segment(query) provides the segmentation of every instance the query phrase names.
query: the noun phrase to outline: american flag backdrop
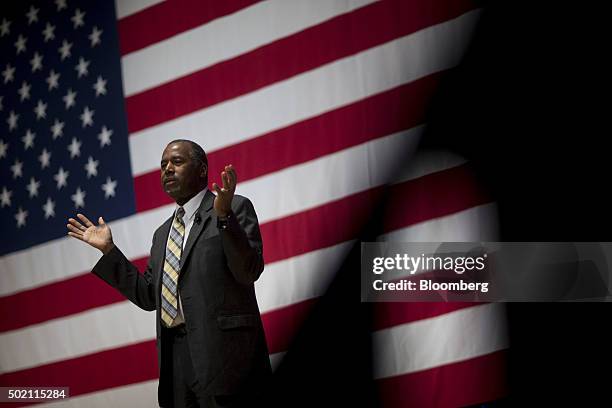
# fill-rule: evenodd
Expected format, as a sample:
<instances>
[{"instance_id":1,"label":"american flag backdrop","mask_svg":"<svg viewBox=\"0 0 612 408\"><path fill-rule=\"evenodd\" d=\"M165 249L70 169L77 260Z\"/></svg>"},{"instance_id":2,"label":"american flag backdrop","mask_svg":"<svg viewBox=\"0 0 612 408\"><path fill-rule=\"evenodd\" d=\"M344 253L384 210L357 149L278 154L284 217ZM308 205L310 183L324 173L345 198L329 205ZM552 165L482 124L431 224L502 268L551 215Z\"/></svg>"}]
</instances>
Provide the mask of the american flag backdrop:
<instances>
[{"instance_id":1,"label":"american flag backdrop","mask_svg":"<svg viewBox=\"0 0 612 408\"><path fill-rule=\"evenodd\" d=\"M390 191L380 240L423 241L466 241L495 240L495 205L474 186L464 159L445 153L413 155L425 125L426 108L442 76L459 63L480 13L473 1L332 0L308 1L119 0L115 3L60 0L4 5L0 17L0 213L0 386L28 385L69 386L73 399L60 403L69 406L155 406L157 402L157 370L154 314L141 311L89 272L101 254L66 236L65 220L78 212L110 222L116 244L143 270L154 230L173 212L173 201L162 192L159 180L159 158L168 141L178 138L197 140L208 153L210 182L218 180L223 165L233 163L238 173L238 193L253 200L262 230L266 268L256 287L273 367L280 363L302 321L326 289L383 189ZM489 401L504 396L503 353L508 346L499 304L377 304L373 340L374 378L387 406L457 406Z\"/></svg>"}]
</instances>

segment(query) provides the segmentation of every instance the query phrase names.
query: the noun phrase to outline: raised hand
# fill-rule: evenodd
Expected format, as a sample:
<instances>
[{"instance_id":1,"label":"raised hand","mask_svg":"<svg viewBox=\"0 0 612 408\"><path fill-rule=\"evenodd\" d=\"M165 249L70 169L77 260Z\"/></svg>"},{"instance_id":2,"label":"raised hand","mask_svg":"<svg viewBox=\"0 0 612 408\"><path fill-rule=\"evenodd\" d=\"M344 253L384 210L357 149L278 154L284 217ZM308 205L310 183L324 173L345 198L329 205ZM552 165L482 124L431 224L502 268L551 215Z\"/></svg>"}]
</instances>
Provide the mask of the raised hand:
<instances>
[{"instance_id":1,"label":"raised hand","mask_svg":"<svg viewBox=\"0 0 612 408\"><path fill-rule=\"evenodd\" d=\"M214 208L218 217L225 217L231 212L231 204L236 188L237 178L235 170L231 164L226 166L221 174L222 183L223 187L221 188L215 183L212 185L217 194L217 195L214 201Z\"/></svg>"},{"instance_id":2,"label":"raised hand","mask_svg":"<svg viewBox=\"0 0 612 408\"><path fill-rule=\"evenodd\" d=\"M78 220L73 218L69 218L67 226L68 230L69 230L68 235L84 242L101 251L105 254L109 252L114 246L110 227L105 223L102 217L99 217L98 226L94 225L89 219L82 214L77 214Z\"/></svg>"}]
</instances>

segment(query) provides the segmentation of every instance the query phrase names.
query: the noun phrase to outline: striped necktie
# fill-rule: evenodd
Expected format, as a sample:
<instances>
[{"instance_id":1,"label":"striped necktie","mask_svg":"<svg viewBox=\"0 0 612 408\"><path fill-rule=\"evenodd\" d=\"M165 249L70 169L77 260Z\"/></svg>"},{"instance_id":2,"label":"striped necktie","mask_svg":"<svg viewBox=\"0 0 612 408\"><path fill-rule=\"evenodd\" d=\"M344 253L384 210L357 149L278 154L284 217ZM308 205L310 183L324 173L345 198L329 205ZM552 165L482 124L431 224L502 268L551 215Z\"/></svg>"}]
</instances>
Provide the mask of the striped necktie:
<instances>
[{"instance_id":1,"label":"striped necktie","mask_svg":"<svg viewBox=\"0 0 612 408\"><path fill-rule=\"evenodd\" d=\"M171 326L178 313L178 280L183 241L185 233L185 225L183 218L185 212L183 207L179 207L176 212L168 239L167 243L165 260L163 269L161 298L162 304L161 313L161 317L167 327Z\"/></svg>"}]
</instances>

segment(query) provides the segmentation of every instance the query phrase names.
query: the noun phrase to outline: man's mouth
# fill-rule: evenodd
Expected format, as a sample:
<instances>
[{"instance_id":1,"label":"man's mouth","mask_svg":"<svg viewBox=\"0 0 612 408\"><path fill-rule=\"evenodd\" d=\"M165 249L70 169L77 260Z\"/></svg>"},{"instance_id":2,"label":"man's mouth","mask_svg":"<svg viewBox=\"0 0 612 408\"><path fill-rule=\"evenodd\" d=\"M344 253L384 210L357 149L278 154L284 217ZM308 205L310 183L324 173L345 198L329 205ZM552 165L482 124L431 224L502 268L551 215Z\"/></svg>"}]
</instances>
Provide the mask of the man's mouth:
<instances>
[{"instance_id":1,"label":"man's mouth","mask_svg":"<svg viewBox=\"0 0 612 408\"><path fill-rule=\"evenodd\" d=\"M172 179L165 179L164 181L164 185L172 184L176 183L176 179L170 178Z\"/></svg>"}]
</instances>

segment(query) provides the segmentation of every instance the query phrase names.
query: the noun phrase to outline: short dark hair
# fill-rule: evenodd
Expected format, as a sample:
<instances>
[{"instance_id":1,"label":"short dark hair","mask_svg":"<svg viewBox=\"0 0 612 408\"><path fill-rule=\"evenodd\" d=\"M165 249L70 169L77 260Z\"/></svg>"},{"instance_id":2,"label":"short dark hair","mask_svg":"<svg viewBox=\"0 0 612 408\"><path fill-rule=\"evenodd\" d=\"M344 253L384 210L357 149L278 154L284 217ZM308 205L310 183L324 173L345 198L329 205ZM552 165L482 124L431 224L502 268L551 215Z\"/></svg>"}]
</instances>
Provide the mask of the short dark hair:
<instances>
[{"instance_id":1,"label":"short dark hair","mask_svg":"<svg viewBox=\"0 0 612 408\"><path fill-rule=\"evenodd\" d=\"M208 167L208 163L206 154L204 150L200 145L193 141L185 139L176 139L168 143L168 146L175 143L186 143L190 144L191 148L190 153L190 158L193 160L199 161L203 163Z\"/></svg>"}]
</instances>

